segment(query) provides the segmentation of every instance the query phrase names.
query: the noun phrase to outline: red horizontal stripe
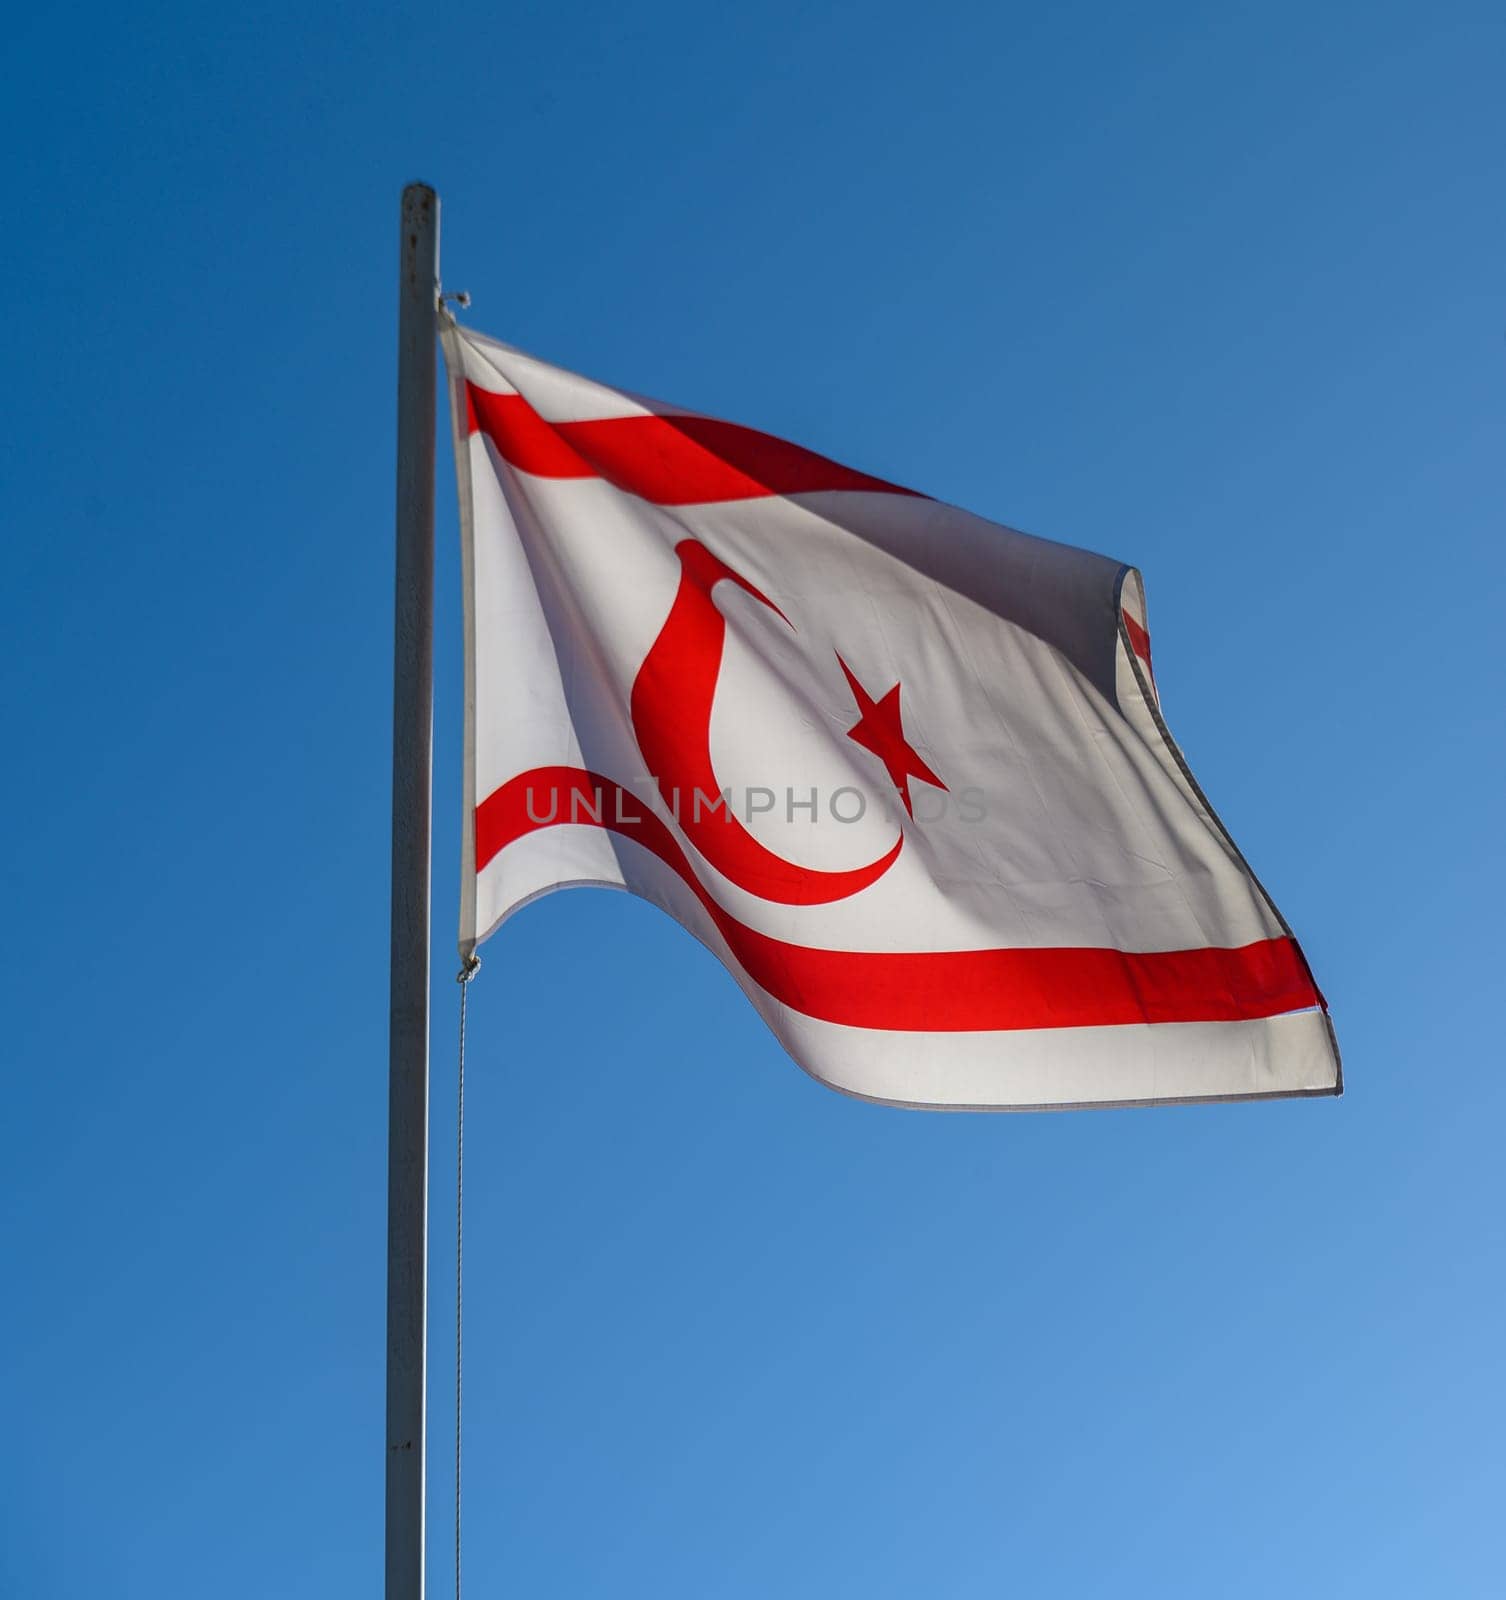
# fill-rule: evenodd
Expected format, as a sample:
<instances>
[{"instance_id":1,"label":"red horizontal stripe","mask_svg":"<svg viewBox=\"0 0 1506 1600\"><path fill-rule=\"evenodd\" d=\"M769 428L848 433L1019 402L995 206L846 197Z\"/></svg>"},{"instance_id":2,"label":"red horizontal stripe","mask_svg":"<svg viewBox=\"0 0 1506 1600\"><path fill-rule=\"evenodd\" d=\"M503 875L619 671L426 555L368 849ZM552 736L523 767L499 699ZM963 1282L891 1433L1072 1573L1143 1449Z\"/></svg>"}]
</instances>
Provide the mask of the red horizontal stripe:
<instances>
[{"instance_id":1,"label":"red horizontal stripe","mask_svg":"<svg viewBox=\"0 0 1506 1600\"><path fill-rule=\"evenodd\" d=\"M1122 613L1129 642L1134 652L1144 663L1153 676L1149 635L1147 630L1126 610Z\"/></svg>"},{"instance_id":2,"label":"red horizontal stripe","mask_svg":"<svg viewBox=\"0 0 1506 1600\"><path fill-rule=\"evenodd\" d=\"M1290 938L1268 939L1242 947L1135 953L1099 948L1019 948L932 952L842 952L799 946L772 938L740 922L719 906L695 874L682 846L664 822L627 789L582 768L546 767L519 775L487 797L475 811L476 868L479 873L507 844L540 828L573 822L601 826L637 842L674 870L698 898L748 976L781 1003L818 1020L865 1028L905 1031L979 1031L1143 1023L1251 1020L1320 1005L1301 951Z\"/></svg>"},{"instance_id":3,"label":"red horizontal stripe","mask_svg":"<svg viewBox=\"0 0 1506 1600\"><path fill-rule=\"evenodd\" d=\"M505 459L521 471L553 479L600 477L625 491L664 506L800 494L824 490L865 490L910 495L911 491L845 467L815 453L751 428L703 417L646 415L557 423L544 420L520 394L498 394L467 385L469 430L485 432Z\"/></svg>"}]
</instances>

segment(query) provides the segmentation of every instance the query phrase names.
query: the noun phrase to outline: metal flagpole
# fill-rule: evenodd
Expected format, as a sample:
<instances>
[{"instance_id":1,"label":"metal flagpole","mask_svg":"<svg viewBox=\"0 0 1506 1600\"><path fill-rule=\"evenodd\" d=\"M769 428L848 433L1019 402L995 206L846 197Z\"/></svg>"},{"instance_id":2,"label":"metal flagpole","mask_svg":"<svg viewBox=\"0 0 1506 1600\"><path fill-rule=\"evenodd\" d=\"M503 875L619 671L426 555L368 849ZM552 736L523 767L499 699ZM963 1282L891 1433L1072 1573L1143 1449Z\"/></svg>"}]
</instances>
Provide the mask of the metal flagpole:
<instances>
[{"instance_id":1,"label":"metal flagpole","mask_svg":"<svg viewBox=\"0 0 1506 1600\"><path fill-rule=\"evenodd\" d=\"M432 677L436 375L439 203L432 188L414 183L402 191L401 220L398 380L389 1055L389 1139L385 1591L387 1600L421 1600L424 1595L427 1245Z\"/></svg>"}]
</instances>

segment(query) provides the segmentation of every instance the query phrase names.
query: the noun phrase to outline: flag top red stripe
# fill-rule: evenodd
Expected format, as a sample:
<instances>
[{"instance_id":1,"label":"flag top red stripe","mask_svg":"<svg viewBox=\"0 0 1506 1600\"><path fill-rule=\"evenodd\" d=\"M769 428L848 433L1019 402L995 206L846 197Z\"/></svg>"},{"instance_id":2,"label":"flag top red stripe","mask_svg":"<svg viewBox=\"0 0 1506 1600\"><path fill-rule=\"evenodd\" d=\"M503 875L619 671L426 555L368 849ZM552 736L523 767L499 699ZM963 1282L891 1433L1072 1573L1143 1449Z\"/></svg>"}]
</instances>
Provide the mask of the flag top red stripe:
<instances>
[{"instance_id":1,"label":"flag top red stripe","mask_svg":"<svg viewBox=\"0 0 1506 1600\"><path fill-rule=\"evenodd\" d=\"M548 422L519 394L496 394L467 383L468 429L485 433L507 461L522 472L553 479L599 477L654 504L679 505L799 494L827 490L858 490L913 496L915 492L838 464L818 454L752 428L699 416L642 415L568 422Z\"/></svg>"},{"instance_id":2,"label":"flag top red stripe","mask_svg":"<svg viewBox=\"0 0 1506 1600\"><path fill-rule=\"evenodd\" d=\"M1154 681L1154 676L1151 658L1150 640L1148 632L1127 609L1122 613L1129 642L1135 654L1144 662Z\"/></svg>"}]
</instances>

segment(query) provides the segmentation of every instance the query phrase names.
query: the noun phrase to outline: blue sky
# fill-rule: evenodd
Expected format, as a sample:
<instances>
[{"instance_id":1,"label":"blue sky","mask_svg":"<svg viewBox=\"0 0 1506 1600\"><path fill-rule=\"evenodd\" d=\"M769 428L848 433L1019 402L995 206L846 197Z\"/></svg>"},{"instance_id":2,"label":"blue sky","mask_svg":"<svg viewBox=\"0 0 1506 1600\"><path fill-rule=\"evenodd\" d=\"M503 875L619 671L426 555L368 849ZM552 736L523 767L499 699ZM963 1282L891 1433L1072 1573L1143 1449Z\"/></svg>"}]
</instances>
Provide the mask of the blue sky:
<instances>
[{"instance_id":1,"label":"blue sky","mask_svg":"<svg viewBox=\"0 0 1506 1600\"><path fill-rule=\"evenodd\" d=\"M1332 1004L1347 1062L1344 1100L1016 1118L900 1114L829 1095L786 1061L710 956L648 906L591 891L542 902L491 943L473 998L468 1123L467 1576L471 1594L799 1597L1499 1594L1503 1563L1501 730L1505 25L1484 5L667 6L96 7L9 23L3 412L5 1065L0 1590L21 1597L374 1594L382 1548L386 902L396 202L410 177L442 191L447 284L472 291L476 326L611 382L752 423L1016 525L1109 552L1144 568L1167 714L1199 776L1302 938ZM437 741L431 1592L449 1572L453 957L458 852L460 643L453 482L441 460Z\"/></svg>"}]
</instances>

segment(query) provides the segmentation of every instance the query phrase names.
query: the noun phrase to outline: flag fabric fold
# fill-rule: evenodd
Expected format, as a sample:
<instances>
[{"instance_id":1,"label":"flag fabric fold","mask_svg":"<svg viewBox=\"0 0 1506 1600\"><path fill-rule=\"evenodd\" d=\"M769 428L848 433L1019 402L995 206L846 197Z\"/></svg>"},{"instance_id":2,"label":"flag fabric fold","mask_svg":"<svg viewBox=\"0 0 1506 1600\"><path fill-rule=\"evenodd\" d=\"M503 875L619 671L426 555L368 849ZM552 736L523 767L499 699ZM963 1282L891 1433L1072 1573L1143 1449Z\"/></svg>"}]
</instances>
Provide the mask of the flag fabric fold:
<instances>
[{"instance_id":1,"label":"flag fabric fold","mask_svg":"<svg viewBox=\"0 0 1506 1600\"><path fill-rule=\"evenodd\" d=\"M888 1103L928 1107L1027 1108L1339 1093L1340 1061L1326 1008L1298 944L1196 784L1161 715L1141 576L1130 566L1002 527L763 433L599 385L458 326L443 317L461 505L466 636L465 822L460 945L467 956L523 904L559 887L623 887L667 911L722 961L795 1061L832 1088Z\"/></svg>"}]
</instances>

